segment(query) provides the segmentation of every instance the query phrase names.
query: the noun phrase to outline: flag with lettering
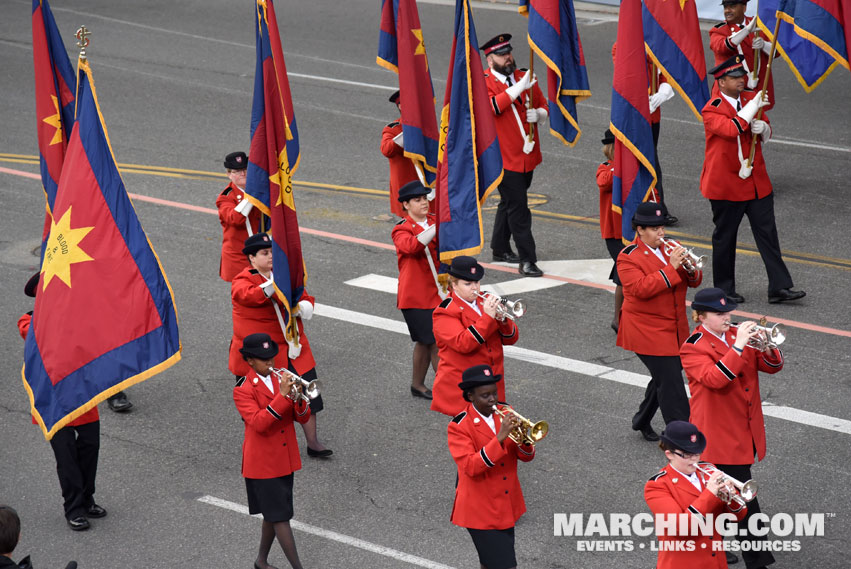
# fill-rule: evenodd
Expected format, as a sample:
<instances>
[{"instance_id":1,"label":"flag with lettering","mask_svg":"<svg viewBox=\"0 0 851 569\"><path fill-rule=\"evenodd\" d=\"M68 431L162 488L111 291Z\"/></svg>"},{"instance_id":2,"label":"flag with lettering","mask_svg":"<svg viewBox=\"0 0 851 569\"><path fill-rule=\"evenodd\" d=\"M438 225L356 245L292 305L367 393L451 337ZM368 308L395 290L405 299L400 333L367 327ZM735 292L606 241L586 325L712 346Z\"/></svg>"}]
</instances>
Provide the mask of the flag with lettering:
<instances>
[{"instance_id":1,"label":"flag with lettering","mask_svg":"<svg viewBox=\"0 0 851 569\"><path fill-rule=\"evenodd\" d=\"M378 64L398 74L403 134L404 154L416 164L427 185L434 185L437 162L439 135L435 111L435 97L422 30L415 0L382 0L378 54L376 60Z\"/></svg>"},{"instance_id":2,"label":"flag with lettering","mask_svg":"<svg viewBox=\"0 0 851 569\"><path fill-rule=\"evenodd\" d=\"M281 42L272 0L256 0L256 66L251 124L251 137L245 194L252 204L270 217L273 260L273 271L276 295L286 309L282 314L284 335L291 346L299 345L296 319L292 317L292 310L303 292L306 276L293 191L292 177L298 166L300 155L298 134Z\"/></svg>"},{"instance_id":3,"label":"flag with lettering","mask_svg":"<svg viewBox=\"0 0 851 569\"><path fill-rule=\"evenodd\" d=\"M100 110L89 63L81 60L78 66L76 120L68 140L67 150L53 205L53 218L44 253L31 325L26 338L23 381L30 398L33 415L48 439L64 426L113 394L159 373L179 361L181 348L173 293L158 258L137 217L118 170Z\"/></svg>"},{"instance_id":4,"label":"flag with lettering","mask_svg":"<svg viewBox=\"0 0 851 569\"><path fill-rule=\"evenodd\" d=\"M477 255L483 248L483 233L481 207L488 195L496 189L503 177L502 163L494 116L485 81L471 9L468 0L456 0L454 32L444 104L441 115L441 131L436 188L437 214L440 260L448 264L456 255Z\"/></svg>"},{"instance_id":5,"label":"flag with lettering","mask_svg":"<svg viewBox=\"0 0 851 569\"><path fill-rule=\"evenodd\" d=\"M695 2L686 0L643 0L642 15L645 42L648 55L702 123L701 111L709 99L709 90L706 79L707 73L702 39Z\"/></svg>"},{"instance_id":6,"label":"flag with lettering","mask_svg":"<svg viewBox=\"0 0 851 569\"><path fill-rule=\"evenodd\" d=\"M630 243L634 237L631 219L639 203L647 201L656 183L655 154L647 93L649 89L642 22L641 0L623 0L620 8L617 35L617 47L614 65L610 128L615 137L614 154L614 172L612 198L612 209L621 216L623 242Z\"/></svg>"},{"instance_id":7,"label":"flag with lettering","mask_svg":"<svg viewBox=\"0 0 851 569\"><path fill-rule=\"evenodd\" d=\"M578 122L577 103L591 96L590 88L572 0L531 0L526 10L520 12L528 15L528 44L547 66L547 92L550 132L567 146L574 146L582 134Z\"/></svg>"}]
</instances>

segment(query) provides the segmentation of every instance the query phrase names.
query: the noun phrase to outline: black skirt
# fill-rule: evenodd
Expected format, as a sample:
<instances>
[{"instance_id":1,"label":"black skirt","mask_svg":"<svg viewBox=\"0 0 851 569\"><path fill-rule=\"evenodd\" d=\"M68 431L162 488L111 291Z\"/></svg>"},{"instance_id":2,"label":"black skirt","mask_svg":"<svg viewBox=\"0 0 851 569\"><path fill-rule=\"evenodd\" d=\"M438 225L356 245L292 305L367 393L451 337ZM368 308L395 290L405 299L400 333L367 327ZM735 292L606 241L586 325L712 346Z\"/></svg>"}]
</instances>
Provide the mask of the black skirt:
<instances>
[{"instance_id":1,"label":"black skirt","mask_svg":"<svg viewBox=\"0 0 851 569\"><path fill-rule=\"evenodd\" d=\"M276 478L262 479L245 478L249 510L249 514L262 514L264 521L272 523L288 521L293 517L293 474Z\"/></svg>"},{"instance_id":2,"label":"black skirt","mask_svg":"<svg viewBox=\"0 0 851 569\"><path fill-rule=\"evenodd\" d=\"M516 567L514 527L498 530L490 530L468 529L478 553L480 564L488 569L508 569Z\"/></svg>"},{"instance_id":3,"label":"black skirt","mask_svg":"<svg viewBox=\"0 0 851 569\"><path fill-rule=\"evenodd\" d=\"M608 238L605 242L610 255L615 262L610 273L609 278L617 285L621 285L617 271L616 260L621 250L625 247L620 239Z\"/></svg>"},{"instance_id":4,"label":"black skirt","mask_svg":"<svg viewBox=\"0 0 851 569\"><path fill-rule=\"evenodd\" d=\"M435 339L433 333L433 321L432 319L433 309L402 309L403 316L408 327L410 336L413 341L428 345L435 344Z\"/></svg>"}]
</instances>

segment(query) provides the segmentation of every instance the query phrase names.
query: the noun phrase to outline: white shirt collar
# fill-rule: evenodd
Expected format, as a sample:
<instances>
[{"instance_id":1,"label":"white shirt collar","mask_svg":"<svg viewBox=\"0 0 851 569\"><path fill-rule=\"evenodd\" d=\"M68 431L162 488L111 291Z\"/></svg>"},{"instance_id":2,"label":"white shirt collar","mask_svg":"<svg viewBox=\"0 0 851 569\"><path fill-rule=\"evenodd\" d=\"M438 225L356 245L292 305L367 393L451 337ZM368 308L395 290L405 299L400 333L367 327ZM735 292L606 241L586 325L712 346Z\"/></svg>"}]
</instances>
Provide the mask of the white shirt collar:
<instances>
[{"instance_id":1,"label":"white shirt collar","mask_svg":"<svg viewBox=\"0 0 851 569\"><path fill-rule=\"evenodd\" d=\"M459 296L458 295L459 300L460 300L464 302L474 310L475 310L475 312L481 316L481 311L477 304L476 300L472 303L469 302Z\"/></svg>"},{"instance_id":2,"label":"white shirt collar","mask_svg":"<svg viewBox=\"0 0 851 569\"><path fill-rule=\"evenodd\" d=\"M738 97L734 98L729 96L724 93L719 91L722 96L733 108L734 109L736 109L737 105L737 103L741 104L740 102L740 98Z\"/></svg>"},{"instance_id":3,"label":"white shirt collar","mask_svg":"<svg viewBox=\"0 0 851 569\"><path fill-rule=\"evenodd\" d=\"M696 472L690 475L685 474L680 471L671 465L672 469L684 477L700 492L703 490L700 480Z\"/></svg>"},{"instance_id":4,"label":"white shirt collar","mask_svg":"<svg viewBox=\"0 0 851 569\"><path fill-rule=\"evenodd\" d=\"M492 68L490 68L490 73L498 80L503 83L506 83L507 76L499 72Z\"/></svg>"},{"instance_id":5,"label":"white shirt collar","mask_svg":"<svg viewBox=\"0 0 851 569\"><path fill-rule=\"evenodd\" d=\"M496 432L494 417L494 413L488 416L484 416L474 405L473 408L477 413L485 422L491 429L495 434Z\"/></svg>"},{"instance_id":6,"label":"white shirt collar","mask_svg":"<svg viewBox=\"0 0 851 569\"><path fill-rule=\"evenodd\" d=\"M265 376L258 373L257 375L260 380L266 385L270 392L274 395L275 393L273 386L272 381L270 376Z\"/></svg>"},{"instance_id":7,"label":"white shirt collar","mask_svg":"<svg viewBox=\"0 0 851 569\"><path fill-rule=\"evenodd\" d=\"M650 251L654 253L663 263L663 264L667 265L668 263L661 251L660 248L654 248L650 246L645 243L645 244Z\"/></svg>"},{"instance_id":8,"label":"white shirt collar","mask_svg":"<svg viewBox=\"0 0 851 569\"><path fill-rule=\"evenodd\" d=\"M708 328L709 327L703 326L704 330L716 337L726 345L730 346L729 345L723 334L720 336L713 331Z\"/></svg>"}]
</instances>

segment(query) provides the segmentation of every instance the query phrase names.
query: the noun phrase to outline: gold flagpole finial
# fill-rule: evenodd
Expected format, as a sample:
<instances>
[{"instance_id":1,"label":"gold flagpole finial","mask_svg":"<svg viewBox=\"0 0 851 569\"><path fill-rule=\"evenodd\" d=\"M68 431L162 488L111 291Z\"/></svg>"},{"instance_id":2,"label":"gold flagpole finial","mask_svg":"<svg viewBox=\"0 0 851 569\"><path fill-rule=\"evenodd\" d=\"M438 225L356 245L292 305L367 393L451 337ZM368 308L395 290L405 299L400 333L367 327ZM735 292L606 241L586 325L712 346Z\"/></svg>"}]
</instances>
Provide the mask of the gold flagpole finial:
<instances>
[{"instance_id":1,"label":"gold flagpole finial","mask_svg":"<svg viewBox=\"0 0 851 569\"><path fill-rule=\"evenodd\" d=\"M75 36L77 39L77 45L80 49L80 53L79 56L82 61L86 61L87 58L86 53L86 49L90 42L88 38L92 33L83 25L77 31Z\"/></svg>"}]
</instances>

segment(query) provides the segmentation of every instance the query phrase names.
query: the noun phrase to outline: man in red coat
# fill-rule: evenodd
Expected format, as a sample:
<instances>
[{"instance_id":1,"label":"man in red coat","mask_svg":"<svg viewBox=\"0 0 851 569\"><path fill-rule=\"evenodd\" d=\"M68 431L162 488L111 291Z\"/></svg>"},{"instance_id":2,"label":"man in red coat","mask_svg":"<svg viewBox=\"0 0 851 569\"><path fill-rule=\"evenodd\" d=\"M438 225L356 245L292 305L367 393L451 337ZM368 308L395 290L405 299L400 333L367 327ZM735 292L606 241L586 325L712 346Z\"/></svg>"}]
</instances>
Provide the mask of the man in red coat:
<instances>
[{"instance_id":1,"label":"man in red coat","mask_svg":"<svg viewBox=\"0 0 851 569\"><path fill-rule=\"evenodd\" d=\"M486 58L489 70L484 77L495 116L496 127L503 161L504 175L498 188L501 199L497 208L491 243L494 260L512 263L519 262L519 272L525 276L540 277L544 273L538 268L535 242L532 233L532 218L528 203L527 192L532 180L534 170L542 161L540 147L539 128L535 128L533 141L528 141L527 136L530 125L544 126L548 118L547 103L531 72L518 70L513 57L510 34L499 34L480 47ZM517 247L517 255L511 250L510 241L512 235Z\"/></svg>"},{"instance_id":2,"label":"man in red coat","mask_svg":"<svg viewBox=\"0 0 851 569\"><path fill-rule=\"evenodd\" d=\"M391 213L398 217L404 217L405 213L398 199L399 189L407 183L419 179L414 162L405 156L404 151L403 129L401 118L386 125L382 132L380 148L382 154L388 159L390 179L389 183L390 197L390 207ZM397 89L390 97L389 101L395 104L401 116L401 106L400 93Z\"/></svg>"},{"instance_id":3,"label":"man in red coat","mask_svg":"<svg viewBox=\"0 0 851 569\"><path fill-rule=\"evenodd\" d=\"M756 18L745 16L748 0L724 0L722 3L725 21L717 24L709 31L710 41L710 46L715 58L715 65L719 65L735 55L741 55L744 68L747 73L746 87L751 90L759 89L763 87L770 51L770 43L759 36L756 27ZM768 87L769 105L766 110L773 108L774 103L773 76L769 81ZM759 65L757 79L753 77L753 68L756 60L754 52L759 52ZM719 86L715 85L710 96L715 97L719 95Z\"/></svg>"},{"instance_id":4,"label":"man in red coat","mask_svg":"<svg viewBox=\"0 0 851 569\"><path fill-rule=\"evenodd\" d=\"M439 350L439 364L433 387L433 398L430 409L452 416L462 411L466 403L455 387L464 370L473 365L488 364L500 378L497 384L500 400L505 400L503 345L512 345L517 342L519 333L515 322L510 319L498 320L496 314L496 300L491 294L484 300L479 296L480 290L479 283L484 273L483 267L472 257L460 256L453 259L449 270L450 280L450 295L435 310L433 316L433 331Z\"/></svg>"},{"instance_id":5,"label":"man in red coat","mask_svg":"<svg viewBox=\"0 0 851 569\"><path fill-rule=\"evenodd\" d=\"M232 152L225 157L224 163L230 183L217 199L216 204L223 235L220 265L220 277L229 283L247 265L246 258L242 251L245 239L261 230L261 212L253 208L251 202L245 199L246 170L248 165L248 159L244 152Z\"/></svg>"},{"instance_id":6,"label":"man in red coat","mask_svg":"<svg viewBox=\"0 0 851 569\"><path fill-rule=\"evenodd\" d=\"M519 423L516 417L511 414L503 420L493 410L500 404L496 382L501 378L487 365L477 365L465 370L457 386L468 404L462 412L453 418L448 427L448 443L451 454L457 465L458 477L451 519L453 524L467 528L477 549L481 566L490 569L509 569L517 566L514 548L514 527L517 521L527 510L517 473L517 461L529 462L535 458L535 445L518 445L508 436Z\"/></svg>"},{"instance_id":7,"label":"man in red coat","mask_svg":"<svg viewBox=\"0 0 851 569\"><path fill-rule=\"evenodd\" d=\"M782 258L775 221L773 193L762 152L762 144L770 138L772 130L767 117L756 118L759 109L768 105L768 100L745 90L745 72L742 55L736 55L711 70L717 81L721 93L710 100L702 110L705 133L705 159L700 180L701 194L711 202L715 229L712 236L713 250L713 277L715 286L725 291L729 300L741 304L745 298L736 292L735 279L735 258L737 234L743 216L747 215L759 251L768 275L768 299L770 303L796 300L805 296L806 292L792 290L793 284L790 274ZM748 165L753 135L757 135L753 163Z\"/></svg>"},{"instance_id":8,"label":"man in red coat","mask_svg":"<svg viewBox=\"0 0 851 569\"><path fill-rule=\"evenodd\" d=\"M703 456L727 474L741 481L750 480L755 453L758 460L762 460L766 452L766 439L758 376L759 371L772 374L782 370L783 358L778 348L766 346L762 351L749 346L749 341L761 334L755 322L747 321L735 326L731 324L730 312L737 308L737 304L728 301L722 289L711 288L698 291L692 303L695 321L700 322L693 335L681 346L681 358L691 390L691 422L706 433L709 443ZM775 561L770 552L753 551L749 549L742 552L748 568L762 567ZM754 499L748 505L748 515L739 525L747 536L748 518L761 511L758 500Z\"/></svg>"}]
</instances>

